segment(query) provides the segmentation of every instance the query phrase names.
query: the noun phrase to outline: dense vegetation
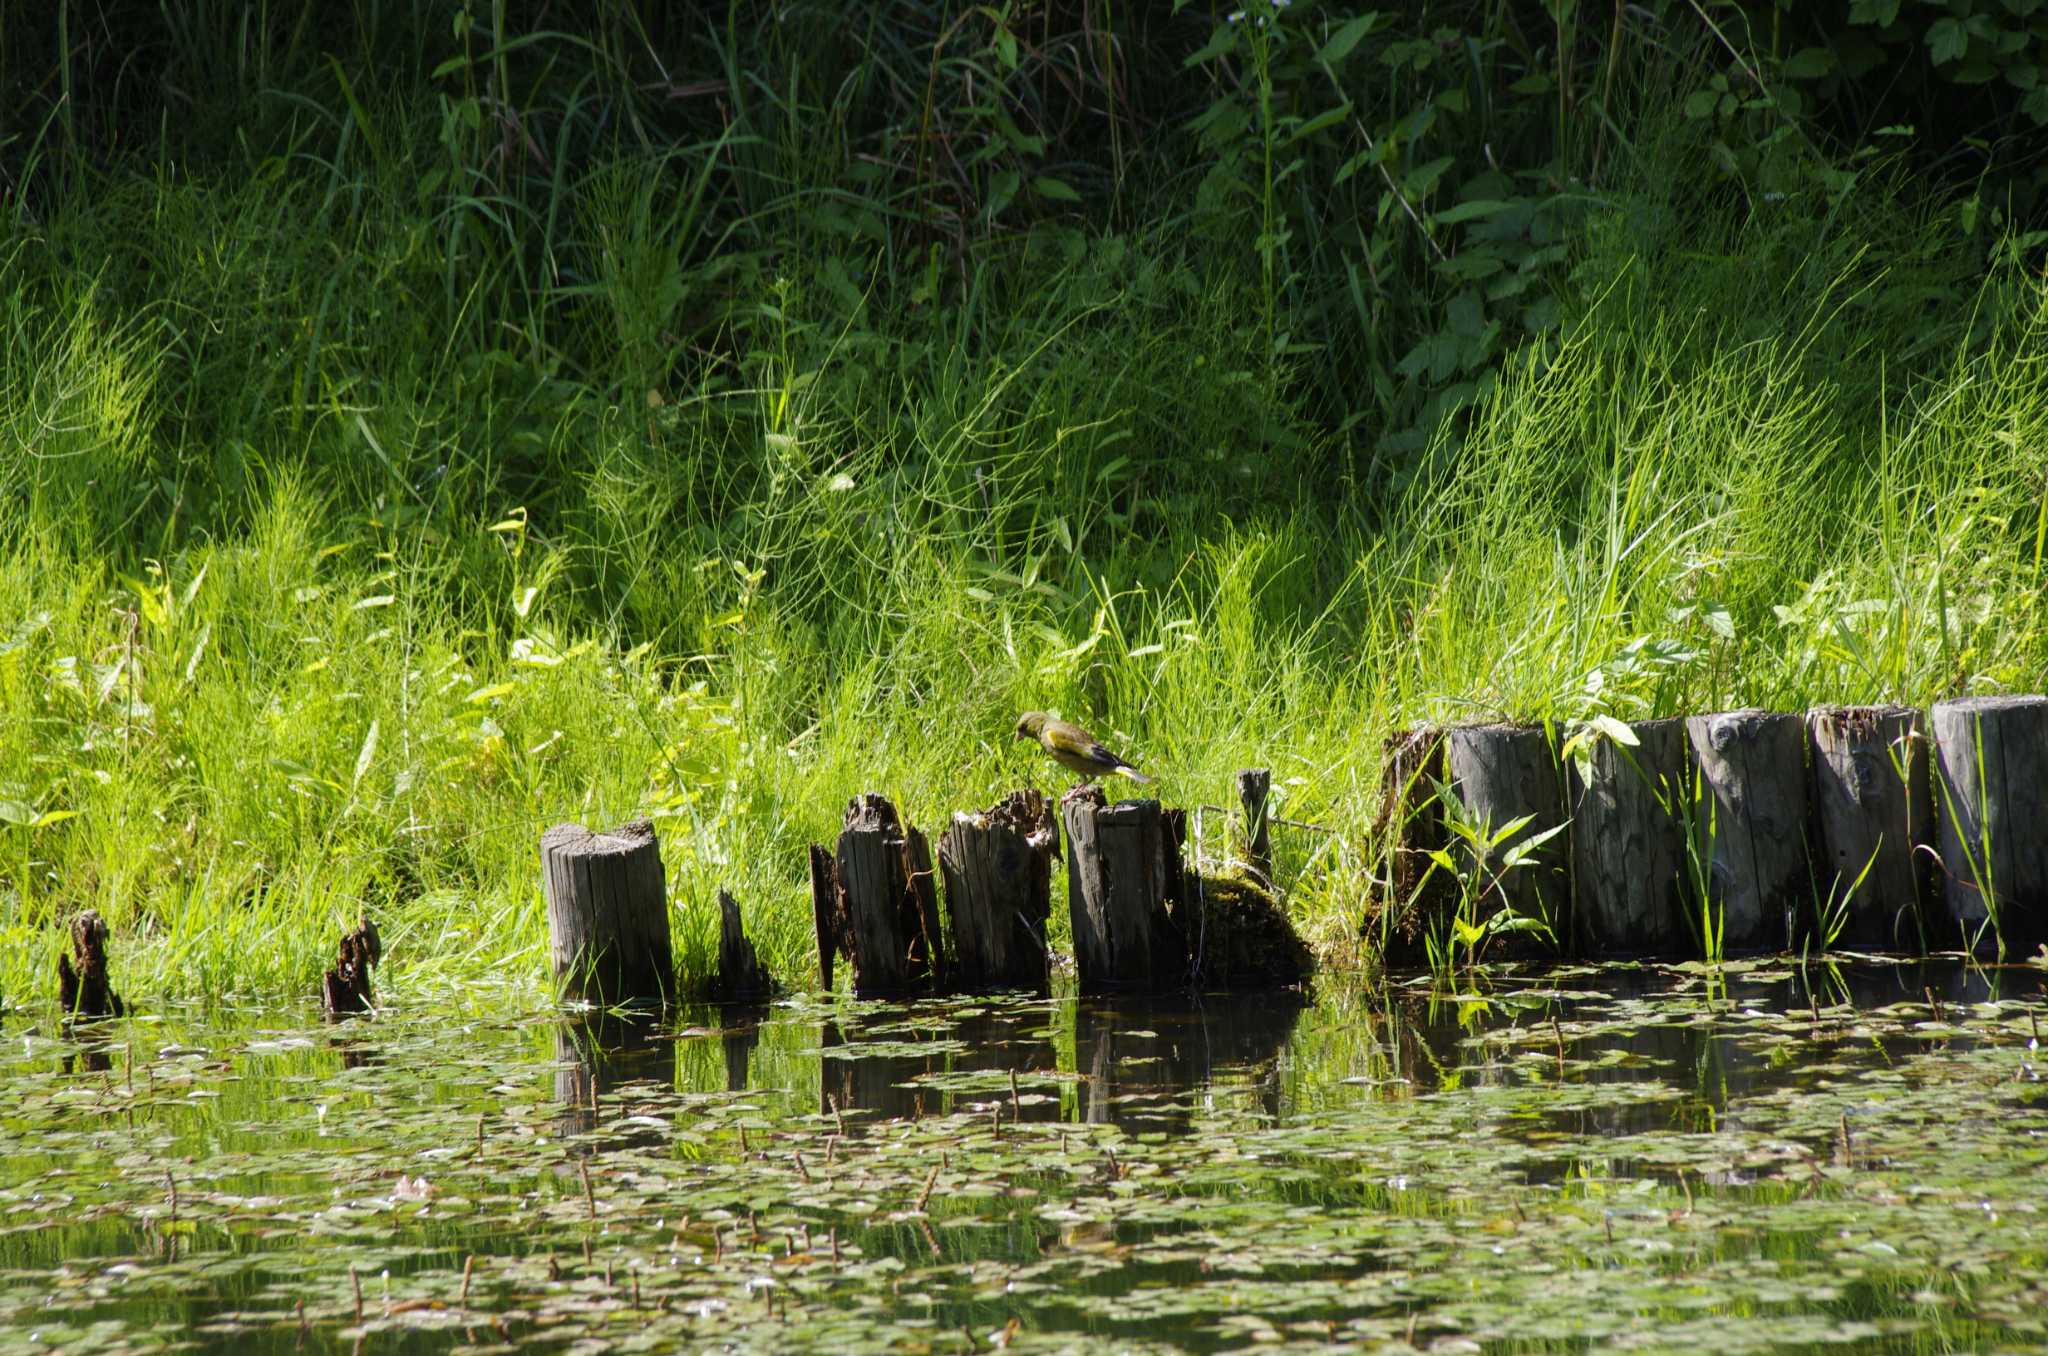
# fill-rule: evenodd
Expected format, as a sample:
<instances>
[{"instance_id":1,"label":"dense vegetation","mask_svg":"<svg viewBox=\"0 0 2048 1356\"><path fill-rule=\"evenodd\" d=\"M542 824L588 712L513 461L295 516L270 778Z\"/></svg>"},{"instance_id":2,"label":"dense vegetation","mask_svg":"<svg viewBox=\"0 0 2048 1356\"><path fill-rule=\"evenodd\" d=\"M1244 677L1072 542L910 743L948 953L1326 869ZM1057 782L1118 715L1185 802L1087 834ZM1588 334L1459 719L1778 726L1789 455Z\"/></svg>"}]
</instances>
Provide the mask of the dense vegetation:
<instances>
[{"instance_id":1,"label":"dense vegetation","mask_svg":"<svg viewBox=\"0 0 2048 1356\"><path fill-rule=\"evenodd\" d=\"M0 979L15 1002L42 991L59 916L92 905L113 922L122 972L146 992L305 985L344 920L372 908L410 976L540 973L535 834L549 821L658 817L690 973L704 972L718 885L738 893L778 970L807 967L801 844L830 834L848 794L881 788L926 826L1045 769L1007 738L1015 711L1042 705L1097 726L1188 803L1221 799L1234 766L1276 766L1289 817L1332 827L1282 844L1297 915L1326 943L1350 934L1371 864L1379 740L1417 716L1560 719L2039 686L2048 516L2048 372L2042 365L2047 3L1417 1L1369 13L1352 4L790 4L667 17L631 3L295 6L63 0L0 31Z\"/></svg>"}]
</instances>

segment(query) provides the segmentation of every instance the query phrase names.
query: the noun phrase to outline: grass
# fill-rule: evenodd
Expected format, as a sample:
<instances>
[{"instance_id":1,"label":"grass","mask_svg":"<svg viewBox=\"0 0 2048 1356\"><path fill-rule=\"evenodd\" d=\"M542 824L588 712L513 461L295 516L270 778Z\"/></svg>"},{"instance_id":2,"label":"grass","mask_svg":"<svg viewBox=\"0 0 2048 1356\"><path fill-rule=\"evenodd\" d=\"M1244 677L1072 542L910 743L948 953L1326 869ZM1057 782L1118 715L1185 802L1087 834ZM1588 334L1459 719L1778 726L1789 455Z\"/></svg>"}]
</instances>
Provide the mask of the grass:
<instances>
[{"instance_id":1,"label":"grass","mask_svg":"<svg viewBox=\"0 0 2048 1356\"><path fill-rule=\"evenodd\" d=\"M1868 174L1851 191L1723 203L1642 166L1597 196L1556 285L1559 322L1504 354L1477 401L1407 460L1309 408L1306 353L1275 354L1273 309L1313 287L1273 281L1274 253L1182 230L1189 186L1163 172L1119 190L1150 206L907 248L923 218L829 166L830 135L765 96L723 133L658 149L592 138L514 173L498 141L401 88L308 104L230 168L178 169L163 155L72 162L0 229L0 995L26 1004L49 989L60 917L93 906L114 926L116 985L136 997L310 989L340 931L366 908L380 918L398 990L544 970L536 839L550 822L657 818L686 978L701 982L716 954L716 889L736 893L770 967L799 985L813 977L802 846L831 837L848 796L878 788L928 831L1026 780L1062 784L1006 736L1019 709L1052 708L1114 738L1179 803L1227 801L1234 768L1273 766L1276 814L1336 831L1274 835L1292 911L1319 946L1346 946L1361 914L1384 733L1411 720L1635 718L1744 704L1903 701L2040 684L2048 401L2040 275L1956 229L1954 212ZM583 134L595 113L571 100L559 135ZM1265 229L1272 199L1246 204L1244 240Z\"/></svg>"}]
</instances>

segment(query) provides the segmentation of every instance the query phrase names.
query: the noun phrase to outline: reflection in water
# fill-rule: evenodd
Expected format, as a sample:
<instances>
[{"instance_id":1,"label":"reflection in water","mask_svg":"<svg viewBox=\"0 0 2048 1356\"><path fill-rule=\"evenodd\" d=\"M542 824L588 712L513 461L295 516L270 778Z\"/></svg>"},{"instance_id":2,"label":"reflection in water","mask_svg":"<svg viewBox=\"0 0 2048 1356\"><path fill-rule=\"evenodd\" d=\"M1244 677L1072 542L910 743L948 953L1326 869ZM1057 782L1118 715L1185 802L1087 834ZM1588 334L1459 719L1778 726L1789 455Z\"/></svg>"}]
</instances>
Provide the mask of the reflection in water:
<instances>
[{"instance_id":1,"label":"reflection in water","mask_svg":"<svg viewBox=\"0 0 2048 1356\"><path fill-rule=\"evenodd\" d=\"M1049 1006L996 1009L969 1008L949 1023L909 1022L892 1012L824 1022L820 1030L820 1111L868 1112L873 1120L912 1119L951 1112L970 1102L1003 1099L1005 1119L1059 1120L1058 1098L1033 1097L1008 1106L1011 1079L1056 1072L1058 1059L1046 1031L1050 1016Z\"/></svg>"},{"instance_id":2,"label":"reflection in water","mask_svg":"<svg viewBox=\"0 0 2048 1356\"><path fill-rule=\"evenodd\" d=\"M637 1013L596 1010L567 1017L555 1025L556 1095L564 1110L557 1120L558 1132L565 1137L590 1133L603 1121L607 1099L624 1084L651 1082L666 1086L673 1084L673 1042L654 1017Z\"/></svg>"},{"instance_id":3,"label":"reflection in water","mask_svg":"<svg viewBox=\"0 0 2048 1356\"><path fill-rule=\"evenodd\" d=\"M1728 969L1565 965L1458 977L1466 993L1431 1001L1427 982L1325 987L1312 1010L1291 994L1184 1004L987 1000L838 1008L820 1032L814 1007L700 1009L680 1036L596 1014L557 1027L559 1069L537 1059L529 1027L393 1009L343 1036L297 1014L188 1012L122 1028L111 1078L86 1066L103 1048L22 1022L0 1043L1 1123L0 1331L85 1332L65 1349L181 1343L196 1351L341 1350L363 1329L382 1351L470 1351L501 1318L497 1347L623 1328L643 1345L803 1350L992 1349L1014 1320L1047 1347L1231 1350L1274 1331L1289 1348L1866 1352L2021 1349L2009 1336L2045 1301L2039 1204L2042 974L2022 967L1824 965L1780 958ZM1022 1116L1100 1122L989 1135L991 1113L1010 1119L1013 1075ZM374 1074L338 1074L336 1055L385 1057ZM534 1111L534 1078L562 1100ZM846 1144L821 1098L845 1107Z\"/></svg>"},{"instance_id":4,"label":"reflection in water","mask_svg":"<svg viewBox=\"0 0 2048 1356\"><path fill-rule=\"evenodd\" d=\"M726 1091L743 1092L750 1086L749 1075L750 1057L760 1041L760 1026L768 1017L770 1010L767 1004L732 1002L719 1005L719 1024L721 1028L721 1041L726 1073Z\"/></svg>"},{"instance_id":5,"label":"reflection in water","mask_svg":"<svg viewBox=\"0 0 2048 1356\"><path fill-rule=\"evenodd\" d=\"M1085 1074L1083 1118L1090 1123L1112 1123L1129 1133L1184 1133L1190 1128L1191 1093L1208 1088L1223 1074L1249 1075L1255 1103L1265 1115L1277 1117L1281 1110L1276 1058L1292 1034L1307 1001L1298 991L1285 990L1208 1005L1181 1001L1084 1002L1077 1006L1075 1029L1077 1070Z\"/></svg>"}]
</instances>

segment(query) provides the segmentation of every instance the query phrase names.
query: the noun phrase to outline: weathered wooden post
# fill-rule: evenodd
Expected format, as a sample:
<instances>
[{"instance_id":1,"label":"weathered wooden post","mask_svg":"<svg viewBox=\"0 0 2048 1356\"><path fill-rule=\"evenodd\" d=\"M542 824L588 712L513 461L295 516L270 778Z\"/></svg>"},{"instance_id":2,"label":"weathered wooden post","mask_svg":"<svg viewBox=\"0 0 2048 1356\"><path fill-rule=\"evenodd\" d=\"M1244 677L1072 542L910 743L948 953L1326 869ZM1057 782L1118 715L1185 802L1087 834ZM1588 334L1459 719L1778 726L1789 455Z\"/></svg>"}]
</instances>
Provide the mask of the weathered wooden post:
<instances>
[{"instance_id":1,"label":"weathered wooden post","mask_svg":"<svg viewBox=\"0 0 2048 1356\"><path fill-rule=\"evenodd\" d=\"M72 951L70 955L60 954L58 964L59 1002L67 1018L88 1019L125 1016L127 1006L111 988L107 963L106 942L108 931L98 912L89 910L75 917L71 926Z\"/></svg>"},{"instance_id":2,"label":"weathered wooden post","mask_svg":"<svg viewBox=\"0 0 2048 1356\"><path fill-rule=\"evenodd\" d=\"M1235 773L1235 785L1244 813L1244 856L1249 869L1261 884L1268 888L1272 887L1272 869L1269 820L1267 806L1272 780L1271 770L1264 768L1246 768Z\"/></svg>"},{"instance_id":3,"label":"weathered wooden post","mask_svg":"<svg viewBox=\"0 0 2048 1356\"><path fill-rule=\"evenodd\" d=\"M1988 696L1936 702L1930 718L1938 777L1939 840L1947 914L1962 931L1964 944L1975 950L2027 950L2048 937L2048 696Z\"/></svg>"},{"instance_id":4,"label":"weathered wooden post","mask_svg":"<svg viewBox=\"0 0 2048 1356\"><path fill-rule=\"evenodd\" d=\"M1503 870L1504 855L1528 839L1566 824L1563 774L1548 727L1489 724L1453 728L1446 733L1444 753L1447 781L1463 808L1468 825L1496 830L1516 819L1530 817L1530 822L1514 836L1478 852L1460 838L1453 849L1464 870L1476 873L1484 888L1478 904L1481 919L1508 908L1515 914L1547 922L1560 945L1567 937L1570 894L1569 845L1562 833L1539 846L1521 867ZM1515 932L1502 938L1508 954L1540 954L1557 949L1534 932Z\"/></svg>"},{"instance_id":5,"label":"weathered wooden post","mask_svg":"<svg viewBox=\"0 0 2048 1356\"><path fill-rule=\"evenodd\" d=\"M752 941L746 936L738 903L728 891L720 889L717 896L721 919L721 932L718 969L711 986L710 997L715 1001L731 1003L755 1001L769 996L774 987L773 978L759 959Z\"/></svg>"},{"instance_id":6,"label":"weathered wooden post","mask_svg":"<svg viewBox=\"0 0 2048 1356\"><path fill-rule=\"evenodd\" d=\"M667 1004L674 995L675 983L663 872L654 827L641 819L604 834L576 824L557 824L542 835L541 853L554 974L565 998L608 1006Z\"/></svg>"},{"instance_id":7,"label":"weathered wooden post","mask_svg":"<svg viewBox=\"0 0 2048 1356\"><path fill-rule=\"evenodd\" d=\"M958 812L939 842L939 858L951 927L955 984L971 993L1019 987L1043 994L1049 986L1048 950L1045 935L1050 909L1051 860L1059 853L1059 829L1048 800L1034 789L1012 793L987 811L974 814Z\"/></svg>"},{"instance_id":8,"label":"weathered wooden post","mask_svg":"<svg viewBox=\"0 0 2048 1356\"><path fill-rule=\"evenodd\" d=\"M1076 963L1081 993L1159 992L1187 982L1188 944L1168 914L1166 902L1178 889L1184 868L1178 850L1169 842L1159 801L1146 799L1107 804L1101 788L1090 785L1069 793L1062 804L1068 844L1069 897Z\"/></svg>"},{"instance_id":9,"label":"weathered wooden post","mask_svg":"<svg viewBox=\"0 0 2048 1356\"><path fill-rule=\"evenodd\" d=\"M1810 904L1814 875L1807 849L1811 781L1806 767L1804 723L1800 715L1743 709L1686 718L1686 728L1701 779L1698 797L1689 804L1699 855L1707 870L1707 900L1723 951L1778 949L1790 944L1792 919Z\"/></svg>"},{"instance_id":10,"label":"weathered wooden post","mask_svg":"<svg viewBox=\"0 0 2048 1356\"><path fill-rule=\"evenodd\" d=\"M1805 717L1811 745L1821 896L1817 901L1819 939L1853 946L1925 950L1922 905L1930 896L1935 831L1923 716L1917 709L1900 706L1869 707L1825 706L1811 709Z\"/></svg>"},{"instance_id":11,"label":"weathered wooden post","mask_svg":"<svg viewBox=\"0 0 2048 1356\"><path fill-rule=\"evenodd\" d=\"M936 889L926 839L918 829L905 827L891 801L871 791L850 801L834 856L815 844L810 850L812 896L823 986L831 988L834 953L848 955L854 970L853 990L858 997L892 997L927 991L943 982L945 974Z\"/></svg>"},{"instance_id":12,"label":"weathered wooden post","mask_svg":"<svg viewBox=\"0 0 2048 1356\"><path fill-rule=\"evenodd\" d=\"M1635 722L1628 727L1638 742L1631 748L1605 736L1592 741L1583 760L1573 760L1569 775L1576 877L1575 924L1579 946L1589 955L1690 955L1690 916L1685 892L1687 843L1680 803L1690 776L1689 746L1682 717Z\"/></svg>"}]
</instances>

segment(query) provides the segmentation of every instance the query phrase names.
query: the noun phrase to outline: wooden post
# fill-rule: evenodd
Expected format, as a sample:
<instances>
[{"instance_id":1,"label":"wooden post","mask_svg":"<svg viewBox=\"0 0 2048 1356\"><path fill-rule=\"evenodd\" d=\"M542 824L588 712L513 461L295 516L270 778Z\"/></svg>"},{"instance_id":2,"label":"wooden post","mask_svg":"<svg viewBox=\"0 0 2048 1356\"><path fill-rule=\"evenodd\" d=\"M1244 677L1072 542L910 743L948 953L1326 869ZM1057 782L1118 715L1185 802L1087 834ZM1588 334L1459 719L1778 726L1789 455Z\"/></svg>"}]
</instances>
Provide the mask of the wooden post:
<instances>
[{"instance_id":1,"label":"wooden post","mask_svg":"<svg viewBox=\"0 0 2048 1356\"><path fill-rule=\"evenodd\" d=\"M893 997L928 991L945 979L936 889L924 834L902 824L893 803L871 791L850 801L834 856L813 845L810 856L814 913L819 943L822 981L830 988L834 953L847 954L854 968L853 992L859 997Z\"/></svg>"},{"instance_id":2,"label":"wooden post","mask_svg":"<svg viewBox=\"0 0 2048 1356\"><path fill-rule=\"evenodd\" d=\"M1821 893L1815 922L1820 941L1862 947L1925 951L1922 905L1930 896L1934 826L1924 719L1914 707L1816 707L1805 715L1811 747Z\"/></svg>"},{"instance_id":3,"label":"wooden post","mask_svg":"<svg viewBox=\"0 0 2048 1356\"><path fill-rule=\"evenodd\" d=\"M1686 718L1686 728L1702 782L1689 807L1701 861L1707 864L1707 899L1719 921L1722 952L1780 949L1791 944L1791 921L1809 908L1815 874L1807 847L1811 782L1806 766L1804 721L1799 715L1746 709Z\"/></svg>"},{"instance_id":4,"label":"wooden post","mask_svg":"<svg viewBox=\"0 0 2048 1356\"><path fill-rule=\"evenodd\" d=\"M675 983L663 872L654 827L644 819L603 834L576 824L559 824L546 831L540 843L554 974L565 998L611 1006L639 1004L665 1005L673 995Z\"/></svg>"},{"instance_id":5,"label":"wooden post","mask_svg":"<svg viewBox=\"0 0 2048 1356\"><path fill-rule=\"evenodd\" d=\"M1522 842L1566 823L1563 775L1548 727L1490 724L1452 728L1445 736L1445 767L1448 783L1462 805L1468 824L1496 831L1517 818L1532 817L1525 829L1478 854L1460 839L1454 848L1465 870L1477 872L1485 890L1478 903L1481 919L1510 908L1516 915L1543 920L1552 929L1552 940L1533 932L1509 932L1501 938L1505 955L1553 954L1569 935L1570 856L1565 834L1559 834L1538 847L1523 866L1503 871L1504 855Z\"/></svg>"},{"instance_id":6,"label":"wooden post","mask_svg":"<svg viewBox=\"0 0 2048 1356\"><path fill-rule=\"evenodd\" d=\"M1934 705L1930 716L1938 778L1936 792L1946 911L1974 951L2024 952L2048 937L2048 698L2037 696L1994 696L1947 700Z\"/></svg>"},{"instance_id":7,"label":"wooden post","mask_svg":"<svg viewBox=\"0 0 2048 1356\"><path fill-rule=\"evenodd\" d=\"M1069 793L1062 803L1069 850L1069 898L1076 964L1081 993L1155 992L1180 986L1187 981L1188 946L1168 915L1166 901L1183 873L1178 852L1170 853L1159 802L1147 799L1107 804L1100 788L1090 785Z\"/></svg>"},{"instance_id":8,"label":"wooden post","mask_svg":"<svg viewBox=\"0 0 2048 1356\"><path fill-rule=\"evenodd\" d=\"M68 1018L90 1019L125 1016L126 1005L110 986L106 951L107 927L97 912L88 910L75 918L71 926L72 951L70 955L60 954L58 965L60 1007Z\"/></svg>"},{"instance_id":9,"label":"wooden post","mask_svg":"<svg viewBox=\"0 0 2048 1356\"><path fill-rule=\"evenodd\" d=\"M1426 726L1393 733L1384 740L1380 808L1370 836L1384 853L1384 875L1374 881L1368 913L1361 921L1361 934L1381 946L1384 958L1393 963L1409 963L1422 958L1425 921L1436 908L1456 898L1454 884L1440 871L1431 871L1431 852L1445 848L1442 809L1435 786L1444 779L1443 732Z\"/></svg>"},{"instance_id":10,"label":"wooden post","mask_svg":"<svg viewBox=\"0 0 2048 1356\"><path fill-rule=\"evenodd\" d=\"M746 935L737 902L728 891L721 889L717 897L721 915L721 933L718 970L711 987L710 995L716 1002L748 1002L766 998L774 989L773 977L759 960L752 942Z\"/></svg>"},{"instance_id":11,"label":"wooden post","mask_svg":"<svg viewBox=\"0 0 2048 1356\"><path fill-rule=\"evenodd\" d=\"M1689 749L1682 717L1636 722L1629 727L1639 742L1630 748L1602 736L1590 745L1584 762L1572 761L1569 775L1576 877L1575 929L1579 946L1587 955L1691 955L1695 951L1686 896L1686 835L1680 806L1690 775Z\"/></svg>"},{"instance_id":12,"label":"wooden post","mask_svg":"<svg viewBox=\"0 0 2048 1356\"><path fill-rule=\"evenodd\" d=\"M1036 789L1014 792L991 808L977 814L957 813L939 842L939 857L950 920L956 984L970 993L1017 987L1044 994L1050 983L1045 932L1050 910L1051 859L1058 854L1059 830L1049 802Z\"/></svg>"},{"instance_id":13,"label":"wooden post","mask_svg":"<svg viewBox=\"0 0 2048 1356\"><path fill-rule=\"evenodd\" d=\"M365 916L356 929L344 935L340 940L336 965L325 972L323 979L323 1005L327 1016L334 1017L370 1012L374 1001L369 971L381 960L381 937L373 922Z\"/></svg>"},{"instance_id":14,"label":"wooden post","mask_svg":"<svg viewBox=\"0 0 2048 1356\"><path fill-rule=\"evenodd\" d=\"M1247 768L1235 773L1235 785L1245 816L1245 860L1250 870L1261 884L1270 889L1272 885L1272 867L1267 803L1271 788L1272 772L1265 768Z\"/></svg>"}]
</instances>

